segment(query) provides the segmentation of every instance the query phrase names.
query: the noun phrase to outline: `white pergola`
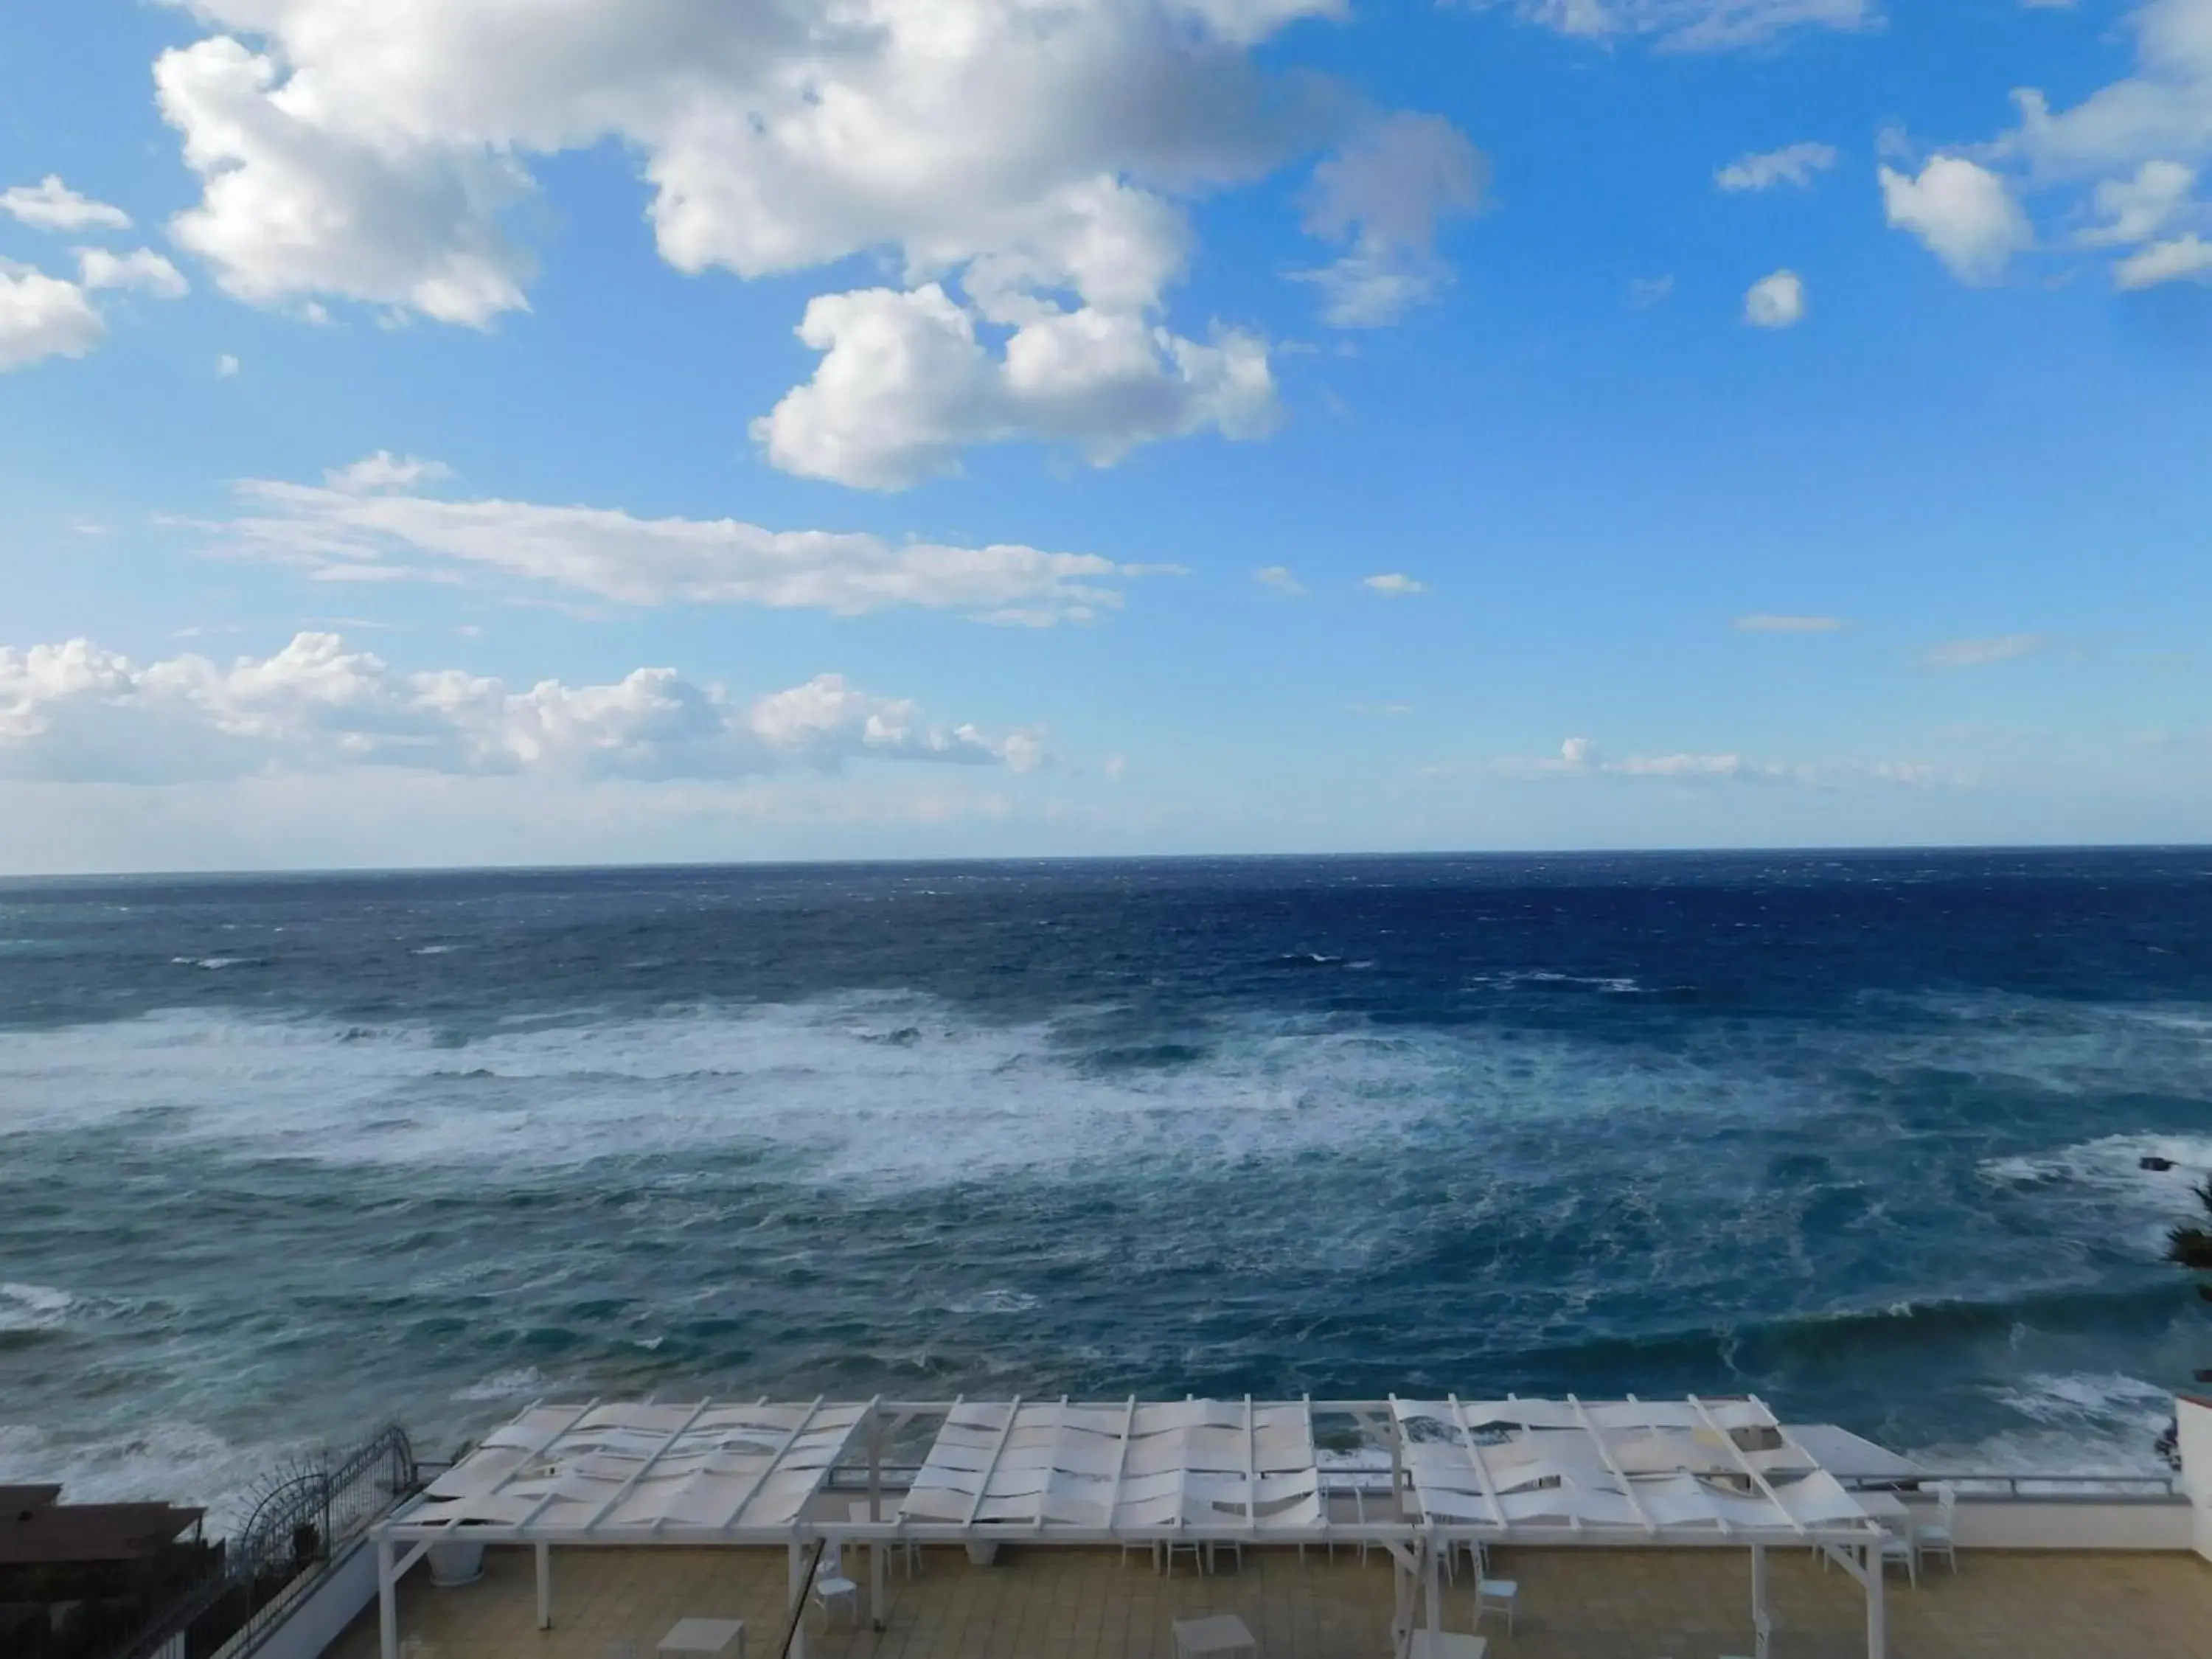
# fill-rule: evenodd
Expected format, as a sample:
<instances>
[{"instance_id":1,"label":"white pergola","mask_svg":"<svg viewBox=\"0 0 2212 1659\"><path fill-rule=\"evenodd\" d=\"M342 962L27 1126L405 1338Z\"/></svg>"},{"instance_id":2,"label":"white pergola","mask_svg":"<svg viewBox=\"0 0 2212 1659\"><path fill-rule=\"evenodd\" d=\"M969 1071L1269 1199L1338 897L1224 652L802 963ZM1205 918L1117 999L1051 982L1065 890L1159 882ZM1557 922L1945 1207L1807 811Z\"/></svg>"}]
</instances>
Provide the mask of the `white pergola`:
<instances>
[{"instance_id":1,"label":"white pergola","mask_svg":"<svg viewBox=\"0 0 2212 1659\"><path fill-rule=\"evenodd\" d=\"M1374 1542L1391 1553L1399 1572L1395 1633L1401 1659L1417 1620L1442 1628L1441 1565L1458 1540L1580 1547L1747 1547L1759 1650L1766 1651L1765 1548L1776 1542L1823 1550L1866 1588L1869 1659L1885 1659L1881 1526L1756 1399L1439 1401L999 1401L536 1405L491 1435L376 1532L383 1656L398 1659L397 1580L435 1543L454 1541L535 1547L540 1627L550 1626L552 1547L717 1544L787 1547L794 1626L812 1573L805 1553L815 1541L1082 1544ZM1391 1498L1380 1515L1331 1513L1329 1482L1358 1472L1321 1468L1313 1430L1316 1415L1352 1418L1389 1449ZM885 1482L886 1444L933 1421L935 1435L903 1490ZM885 1548L871 1549L872 1608L881 1628ZM845 1504L830 1501L833 1474L866 1479L842 1488Z\"/></svg>"}]
</instances>

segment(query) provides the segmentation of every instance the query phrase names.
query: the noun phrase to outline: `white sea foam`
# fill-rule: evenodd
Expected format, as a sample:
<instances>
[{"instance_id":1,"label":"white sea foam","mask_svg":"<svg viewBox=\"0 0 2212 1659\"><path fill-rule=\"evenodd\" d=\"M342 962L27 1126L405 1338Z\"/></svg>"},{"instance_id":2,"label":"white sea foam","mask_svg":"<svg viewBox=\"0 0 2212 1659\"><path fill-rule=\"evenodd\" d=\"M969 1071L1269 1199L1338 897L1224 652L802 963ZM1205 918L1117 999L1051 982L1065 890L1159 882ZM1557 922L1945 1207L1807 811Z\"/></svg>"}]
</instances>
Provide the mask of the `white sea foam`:
<instances>
[{"instance_id":1,"label":"white sea foam","mask_svg":"<svg viewBox=\"0 0 2212 1659\"><path fill-rule=\"evenodd\" d=\"M946 1311L957 1315L996 1314L1020 1314L1032 1311L1042 1306L1040 1297L1010 1288L999 1287L984 1290L971 1296L957 1297L943 1304Z\"/></svg>"},{"instance_id":2,"label":"white sea foam","mask_svg":"<svg viewBox=\"0 0 2212 1659\"><path fill-rule=\"evenodd\" d=\"M299 1446L274 1442L242 1447L203 1425L189 1421L155 1420L135 1431L70 1434L54 1433L33 1425L0 1423L0 1483L60 1483L65 1501L89 1503L166 1500L207 1508L210 1535L222 1535L243 1520L262 1484Z\"/></svg>"},{"instance_id":3,"label":"white sea foam","mask_svg":"<svg viewBox=\"0 0 2212 1659\"><path fill-rule=\"evenodd\" d=\"M2166 1228L2197 1210L2192 1188L2212 1175L2212 1136L2144 1133L2109 1135L2036 1153L1990 1159L1978 1168L1982 1180L1998 1188L2032 1192L2045 1188L2096 1201L2119 1213L2121 1224L2143 1249L2152 1249ZM2144 1169L2145 1158L2161 1161L2170 1168Z\"/></svg>"},{"instance_id":4,"label":"white sea foam","mask_svg":"<svg viewBox=\"0 0 2212 1659\"><path fill-rule=\"evenodd\" d=\"M454 1390L451 1397L455 1401L469 1402L500 1401L540 1394L546 1390L546 1379L536 1367L523 1367L500 1371L477 1382Z\"/></svg>"},{"instance_id":5,"label":"white sea foam","mask_svg":"<svg viewBox=\"0 0 2212 1659\"><path fill-rule=\"evenodd\" d=\"M76 1298L67 1291L33 1284L0 1282L0 1332L19 1332L50 1329L61 1326Z\"/></svg>"},{"instance_id":6,"label":"white sea foam","mask_svg":"<svg viewBox=\"0 0 2212 1659\"><path fill-rule=\"evenodd\" d=\"M116 1125L150 1137L341 1165L548 1166L622 1155L724 1147L757 1150L796 1177L921 1184L1148 1156L1235 1162L1389 1139L1451 1103L1443 1082L1469 1063L1465 1047L1432 1036L1263 1025L1217 1033L1211 1051L1182 1066L1099 1068L1050 1024L994 1027L963 1019L933 999L902 994L637 1019L535 1022L450 1047L423 1028L361 1029L216 1012L174 1012L100 1026L0 1035L0 1132L60 1133ZM1525 1048L1496 1059L1499 1098L1548 1062Z\"/></svg>"},{"instance_id":7,"label":"white sea foam","mask_svg":"<svg viewBox=\"0 0 2212 1659\"><path fill-rule=\"evenodd\" d=\"M2154 1383L2124 1373L2033 1374L1990 1391L1994 1401L2022 1419L2021 1424L1972 1443L1947 1443L1912 1448L1905 1455L1940 1472L2053 1475L2162 1475L2169 1472L2154 1451L2154 1442L2173 1413L2171 1392Z\"/></svg>"}]
</instances>

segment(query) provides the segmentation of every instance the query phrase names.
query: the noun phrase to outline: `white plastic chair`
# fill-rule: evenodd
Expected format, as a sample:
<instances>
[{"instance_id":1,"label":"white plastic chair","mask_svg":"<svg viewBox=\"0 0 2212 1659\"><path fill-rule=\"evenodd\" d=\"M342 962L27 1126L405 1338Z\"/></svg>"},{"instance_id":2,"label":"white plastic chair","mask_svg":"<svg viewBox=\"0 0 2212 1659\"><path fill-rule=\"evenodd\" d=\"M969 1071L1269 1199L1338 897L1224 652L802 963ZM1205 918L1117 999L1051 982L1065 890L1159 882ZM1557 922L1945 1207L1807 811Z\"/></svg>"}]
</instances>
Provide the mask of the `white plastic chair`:
<instances>
[{"instance_id":1,"label":"white plastic chair","mask_svg":"<svg viewBox=\"0 0 2212 1659\"><path fill-rule=\"evenodd\" d=\"M1164 1576L1172 1577L1176 1553L1180 1551L1188 1551L1202 1577L1209 1571L1206 1544L1199 1540L1179 1536L1159 1540L1155 1544L1156 1558Z\"/></svg>"},{"instance_id":2,"label":"white plastic chair","mask_svg":"<svg viewBox=\"0 0 2212 1659\"><path fill-rule=\"evenodd\" d=\"M1917 1553L1923 1557L1939 1554L1946 1559L1954 1573L1957 1572L1955 1539L1955 1514L1957 1498L1955 1488L1947 1483L1937 1486L1939 1522L1915 1528L1913 1542Z\"/></svg>"},{"instance_id":3,"label":"white plastic chair","mask_svg":"<svg viewBox=\"0 0 2212 1659\"><path fill-rule=\"evenodd\" d=\"M1918 1555L1912 1538L1909 1534L1885 1530L1881 1548L1881 1566L1886 1572L1892 1565L1903 1564L1912 1586L1917 1589Z\"/></svg>"},{"instance_id":4,"label":"white plastic chair","mask_svg":"<svg viewBox=\"0 0 2212 1659\"><path fill-rule=\"evenodd\" d=\"M1477 1578L1474 1623L1479 1630L1484 1613L1488 1611L1502 1611L1507 1618L1509 1637L1513 1633L1517 1601L1517 1581Z\"/></svg>"},{"instance_id":5,"label":"white plastic chair","mask_svg":"<svg viewBox=\"0 0 2212 1659\"><path fill-rule=\"evenodd\" d=\"M860 1601L858 1583L843 1574L841 1543L834 1540L826 1542L813 1583L813 1595L824 1612L825 1624L834 1606L842 1601L846 1607L856 1629L860 1621Z\"/></svg>"},{"instance_id":6,"label":"white plastic chair","mask_svg":"<svg viewBox=\"0 0 2212 1659\"><path fill-rule=\"evenodd\" d=\"M920 1545L913 1538L898 1538L887 1541L888 1547L895 1550L902 1561L907 1575L910 1578L915 1575L920 1565ZM869 1503L857 1500L848 1506L848 1516L854 1522L867 1522L871 1521Z\"/></svg>"}]
</instances>

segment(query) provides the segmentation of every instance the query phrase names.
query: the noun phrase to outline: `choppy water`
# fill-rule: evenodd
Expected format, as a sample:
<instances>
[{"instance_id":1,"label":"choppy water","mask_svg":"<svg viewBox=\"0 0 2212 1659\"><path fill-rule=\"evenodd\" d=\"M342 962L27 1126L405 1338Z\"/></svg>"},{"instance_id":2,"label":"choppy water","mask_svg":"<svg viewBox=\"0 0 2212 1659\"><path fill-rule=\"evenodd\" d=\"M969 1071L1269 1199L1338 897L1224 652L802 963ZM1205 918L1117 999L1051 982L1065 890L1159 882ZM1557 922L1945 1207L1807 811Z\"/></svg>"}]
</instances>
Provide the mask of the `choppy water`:
<instances>
[{"instance_id":1,"label":"choppy water","mask_svg":"<svg viewBox=\"0 0 2212 1659\"><path fill-rule=\"evenodd\" d=\"M2156 1251L2212 1153L2212 853L1207 861L0 884L0 1478L46 1474L87 1497L143 1492L232 1501L273 1458L397 1413L434 1445L560 1391L977 1392L1739 1391L1976 1468L2142 1468L2170 1387L2212 1359L2212 1327Z\"/></svg>"}]
</instances>

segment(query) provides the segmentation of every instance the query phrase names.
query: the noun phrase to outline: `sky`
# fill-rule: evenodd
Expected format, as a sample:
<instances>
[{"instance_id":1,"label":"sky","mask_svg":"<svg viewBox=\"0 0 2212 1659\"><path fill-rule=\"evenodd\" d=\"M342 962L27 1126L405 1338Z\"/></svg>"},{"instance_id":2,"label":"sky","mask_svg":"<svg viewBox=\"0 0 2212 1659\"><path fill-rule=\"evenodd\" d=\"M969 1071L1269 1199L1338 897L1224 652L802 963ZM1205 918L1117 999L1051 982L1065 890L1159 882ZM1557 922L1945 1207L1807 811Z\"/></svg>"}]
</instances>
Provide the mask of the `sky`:
<instances>
[{"instance_id":1,"label":"sky","mask_svg":"<svg viewBox=\"0 0 2212 1659\"><path fill-rule=\"evenodd\" d=\"M13 23L0 40L0 872L782 859L2212 841L2212 0L87 0Z\"/></svg>"}]
</instances>

